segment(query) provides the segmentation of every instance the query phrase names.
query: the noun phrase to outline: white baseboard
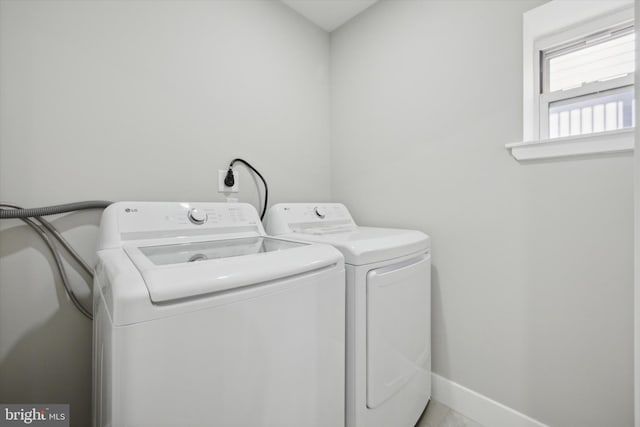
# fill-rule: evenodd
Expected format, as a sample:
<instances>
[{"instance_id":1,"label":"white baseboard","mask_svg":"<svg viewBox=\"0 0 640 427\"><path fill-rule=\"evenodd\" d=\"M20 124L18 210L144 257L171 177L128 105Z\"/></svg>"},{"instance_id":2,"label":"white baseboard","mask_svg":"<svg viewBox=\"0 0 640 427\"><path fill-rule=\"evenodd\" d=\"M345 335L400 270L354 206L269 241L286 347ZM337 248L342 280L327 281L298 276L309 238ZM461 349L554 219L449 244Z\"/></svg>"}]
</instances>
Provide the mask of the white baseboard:
<instances>
[{"instance_id":1,"label":"white baseboard","mask_svg":"<svg viewBox=\"0 0 640 427\"><path fill-rule=\"evenodd\" d=\"M549 427L542 423L517 411L487 397L454 382L432 373L432 398L440 402L468 418L486 427Z\"/></svg>"}]
</instances>

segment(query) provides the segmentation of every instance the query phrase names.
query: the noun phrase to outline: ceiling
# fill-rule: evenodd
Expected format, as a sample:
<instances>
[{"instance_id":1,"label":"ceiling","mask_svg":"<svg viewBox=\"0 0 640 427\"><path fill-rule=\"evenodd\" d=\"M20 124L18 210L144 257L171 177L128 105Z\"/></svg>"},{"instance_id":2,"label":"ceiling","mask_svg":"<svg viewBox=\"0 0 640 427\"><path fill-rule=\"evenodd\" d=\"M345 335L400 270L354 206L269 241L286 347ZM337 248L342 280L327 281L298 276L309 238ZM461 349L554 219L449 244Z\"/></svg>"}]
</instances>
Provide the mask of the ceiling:
<instances>
[{"instance_id":1,"label":"ceiling","mask_svg":"<svg viewBox=\"0 0 640 427\"><path fill-rule=\"evenodd\" d=\"M331 32L379 0L280 0L285 4L293 9L326 31Z\"/></svg>"}]
</instances>

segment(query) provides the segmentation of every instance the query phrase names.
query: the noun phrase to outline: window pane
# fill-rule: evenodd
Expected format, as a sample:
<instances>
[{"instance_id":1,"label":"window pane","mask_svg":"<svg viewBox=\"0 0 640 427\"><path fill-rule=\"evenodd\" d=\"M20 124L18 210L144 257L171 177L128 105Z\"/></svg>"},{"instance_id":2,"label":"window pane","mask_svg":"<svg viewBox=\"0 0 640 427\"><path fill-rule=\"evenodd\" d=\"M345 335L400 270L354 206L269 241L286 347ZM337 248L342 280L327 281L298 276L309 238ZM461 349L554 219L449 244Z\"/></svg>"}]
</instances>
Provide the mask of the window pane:
<instances>
[{"instance_id":1,"label":"window pane","mask_svg":"<svg viewBox=\"0 0 640 427\"><path fill-rule=\"evenodd\" d=\"M634 72L635 66L635 32L597 44L588 45L583 48L549 59L549 88L550 92L578 87L585 83L607 80Z\"/></svg>"},{"instance_id":2,"label":"window pane","mask_svg":"<svg viewBox=\"0 0 640 427\"><path fill-rule=\"evenodd\" d=\"M571 100L565 100L551 103L549 107L549 138L577 135L581 135L608 130L615 130L634 126L634 112L635 106L633 89L629 88L625 90L617 90L594 95L575 98Z\"/></svg>"}]
</instances>

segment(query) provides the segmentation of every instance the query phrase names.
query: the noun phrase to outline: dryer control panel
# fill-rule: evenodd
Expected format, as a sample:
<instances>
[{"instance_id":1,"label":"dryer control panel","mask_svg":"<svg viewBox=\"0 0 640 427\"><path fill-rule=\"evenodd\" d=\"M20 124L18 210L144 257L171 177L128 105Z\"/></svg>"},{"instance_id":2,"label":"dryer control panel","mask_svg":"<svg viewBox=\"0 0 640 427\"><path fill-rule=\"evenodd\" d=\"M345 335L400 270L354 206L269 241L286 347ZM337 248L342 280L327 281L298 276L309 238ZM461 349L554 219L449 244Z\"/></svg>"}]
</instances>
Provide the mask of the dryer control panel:
<instances>
[{"instance_id":1,"label":"dryer control panel","mask_svg":"<svg viewBox=\"0 0 640 427\"><path fill-rule=\"evenodd\" d=\"M343 204L337 203L285 203L283 204L277 204L271 207L267 216L266 223L271 235L287 234L294 232L298 232L310 234L324 234L348 231L356 228L356 225L348 210Z\"/></svg>"}]
</instances>

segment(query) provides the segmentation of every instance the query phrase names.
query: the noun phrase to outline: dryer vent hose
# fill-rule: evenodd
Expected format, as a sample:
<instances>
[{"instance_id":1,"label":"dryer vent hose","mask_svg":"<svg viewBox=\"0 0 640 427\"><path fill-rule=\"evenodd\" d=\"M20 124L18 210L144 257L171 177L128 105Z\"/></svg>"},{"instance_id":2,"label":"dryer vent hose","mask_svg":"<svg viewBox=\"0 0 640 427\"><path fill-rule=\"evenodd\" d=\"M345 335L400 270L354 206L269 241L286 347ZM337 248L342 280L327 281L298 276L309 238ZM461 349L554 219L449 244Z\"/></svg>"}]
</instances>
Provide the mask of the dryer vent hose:
<instances>
[{"instance_id":1,"label":"dryer vent hose","mask_svg":"<svg viewBox=\"0 0 640 427\"><path fill-rule=\"evenodd\" d=\"M19 209L0 209L0 219L19 219L33 217L38 217L50 215L66 213L74 211L92 209L103 209L110 205L113 202L105 201L85 201L37 208Z\"/></svg>"}]
</instances>

